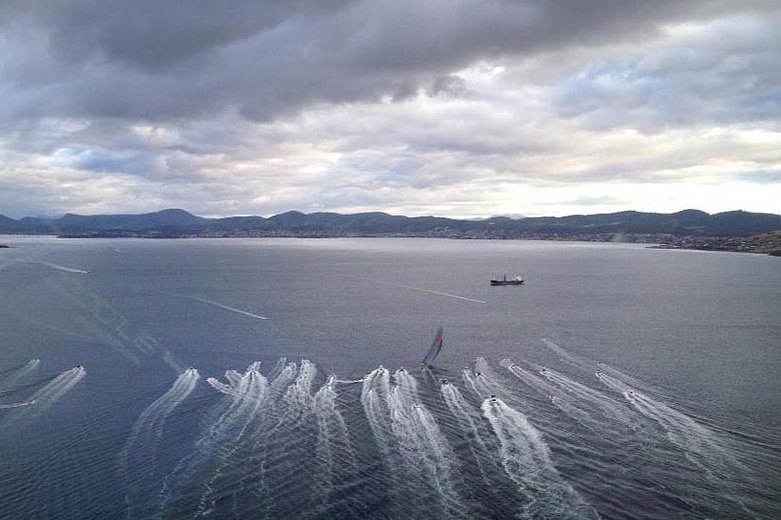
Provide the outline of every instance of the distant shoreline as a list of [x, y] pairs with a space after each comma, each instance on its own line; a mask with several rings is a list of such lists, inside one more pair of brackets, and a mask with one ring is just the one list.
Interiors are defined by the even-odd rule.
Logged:
[[[748, 253], [781, 257], [781, 232], [745, 237], [722, 237], [678, 236], [646, 234], [597, 234], [591, 235], [549, 236], [541, 235], [506, 238], [475, 236], [467, 236], [441, 235], [428, 233], [414, 234], [391, 233], [387, 234], [343, 234], [305, 233], [231, 234], [167, 234], [135, 232], [111, 233], [97, 233], [55, 234], [25, 235], [29, 237], [54, 237], [64, 239], [115, 239], [120, 238], [135, 239], [159, 239], [222, 238], [290, 238], [313, 239], [352, 238], [437, 238], [441, 239], [506, 241], [521, 240], [557, 242], [586, 242], [644, 244], [650, 249]], [[14, 246], [0, 244], [0, 248], [10, 248]]]
[[45, 234], [58, 236], [149, 237], [169, 238], [195, 236], [213, 237], [236, 236], [303, 236], [315, 238], [326, 238], [344, 236], [414, 236], [473, 239], [553, 239], [599, 241], [612, 240], [642, 242], [665, 242], [691, 236], [709, 240], [713, 237], [749, 237], [764, 233], [781, 232], [781, 215], [735, 211], [711, 214], [696, 210], [686, 210], [670, 214], [629, 211], [608, 214], [513, 218], [498, 216], [477, 220], [469, 220], [430, 216], [412, 217], [376, 212], [348, 214], [321, 212], [306, 214], [294, 210], [270, 217], [242, 216], [215, 218], [201, 217], [180, 209], [168, 209], [152, 213], [138, 214], [83, 215], [67, 214], [59, 218], [40, 218], [28, 217], [18, 220], [0, 216], [0, 234]]

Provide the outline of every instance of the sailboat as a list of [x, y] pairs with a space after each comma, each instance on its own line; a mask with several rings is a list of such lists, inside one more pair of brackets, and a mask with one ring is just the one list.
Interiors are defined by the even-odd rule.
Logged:
[[429, 350], [424, 358], [420, 364], [422, 368], [426, 368], [430, 366], [433, 362], [441, 350], [443, 343], [443, 329], [444, 328], [440, 327], [437, 332]]

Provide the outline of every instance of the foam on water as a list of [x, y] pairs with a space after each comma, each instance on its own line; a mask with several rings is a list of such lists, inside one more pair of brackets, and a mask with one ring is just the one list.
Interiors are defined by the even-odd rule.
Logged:
[[126, 488], [125, 496], [128, 507], [127, 514], [128, 518], [143, 518], [148, 516], [149, 512], [145, 505], [154, 497], [155, 488], [158, 484], [156, 463], [160, 441], [165, 423], [177, 406], [192, 393], [200, 377], [197, 369], [189, 368], [179, 375], [169, 390], [157, 399], [144, 410], [134, 424], [126, 442], [118, 457], [118, 467]]
[[[708, 511], [707, 500], [718, 500], [752, 517], [737, 497], [741, 488], [733, 481], [739, 468], [729, 464], [730, 447], [704, 425], [668, 405], [646, 396], [613, 375], [597, 373], [607, 390], [603, 393], [572, 376], [550, 369], [531, 371], [504, 359], [499, 363], [512, 377], [505, 381], [485, 359], [477, 358], [473, 369], [464, 369], [460, 382], [442, 379], [432, 386], [430, 375], [399, 369], [392, 373], [381, 365], [353, 384], [342, 384], [334, 373], [321, 380], [314, 362], [280, 360], [266, 378], [258, 361], [250, 364], [245, 371], [227, 370], [221, 380], [211, 376], [200, 391], [211, 396], [209, 400], [189, 400], [201, 377], [195, 368], [187, 369], [140, 413], [116, 459], [125, 486], [126, 518], [172, 517], [363, 518], [376, 514], [390, 518], [492, 518], [498, 513], [517, 518], [598, 518], [596, 510], [584, 497], [577, 471], [568, 462], [560, 469], [556, 449], [566, 449], [585, 469], [600, 474], [609, 470], [600, 451], [573, 444], [557, 444], [567, 428], [550, 417], [569, 417], [590, 427], [569, 439], [605, 445], [615, 455], [642, 443], [641, 454], [628, 453], [627, 466], [640, 468], [627, 478], [640, 480], [638, 491], [653, 489], [659, 477], [672, 486], [677, 474], [701, 474], [702, 483], [688, 508]], [[207, 406], [200, 431], [181, 460], [158, 461], [166, 431], [176, 426], [175, 412], [186, 400], [189, 406]], [[86, 374], [79, 366], [56, 377], [35, 392], [35, 397], [51, 405]], [[669, 460], [674, 471], [643, 483], [643, 460], [674, 455], [665, 446], [678, 448], [685, 456]], [[652, 430], [614, 429], [605, 419], [657, 425], [660, 434]], [[670, 494], [661, 491], [649, 497], [663, 507]], [[530, 400], [521, 389], [529, 388], [549, 398]]]
[[508, 406], [499, 398], [484, 400], [481, 407], [485, 416], [489, 420], [500, 443], [500, 456], [507, 475], [518, 484], [518, 492], [524, 496], [522, 509], [524, 518], [594, 518], [598, 517], [595, 511], [586, 505], [570, 485], [563, 481], [552, 462], [549, 449], [541, 435], [528, 421], [524, 415]]

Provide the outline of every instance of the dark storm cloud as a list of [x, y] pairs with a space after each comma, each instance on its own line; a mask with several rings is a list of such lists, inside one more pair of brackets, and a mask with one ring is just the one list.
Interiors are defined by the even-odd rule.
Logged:
[[10, 2], [3, 10], [9, 23], [15, 16], [30, 22], [46, 33], [50, 51], [63, 59], [76, 63], [98, 56], [108, 61], [120, 61], [141, 69], [155, 70], [179, 63], [215, 48], [273, 28], [283, 21], [301, 13], [316, 14], [338, 8], [349, 0], [236, 1], [224, 3], [207, 0], [71, 0], [46, 2]]
[[676, 20], [696, 13], [701, 19], [751, 4], [772, 6], [772, 2], [563, 0], [528, 2], [504, 0], [400, 0], [392, 2], [357, 0], [242, 1], [216, 2], [209, 0], [73, 0], [44, 2], [10, 1], [0, 6], [0, 25], [4, 34], [6, 63], [0, 71], [0, 92], [11, 100], [0, 112], [0, 116], [25, 117], [60, 116], [165, 119], [171, 117], [200, 117], [230, 108], [256, 119], [270, 119], [312, 103], [357, 101], [389, 96], [400, 100], [421, 88], [439, 90], [458, 86], [443, 83], [443, 76], [478, 59], [527, 53], [565, 46], [595, 45], [608, 41], [642, 39], [656, 32], [659, 22]]

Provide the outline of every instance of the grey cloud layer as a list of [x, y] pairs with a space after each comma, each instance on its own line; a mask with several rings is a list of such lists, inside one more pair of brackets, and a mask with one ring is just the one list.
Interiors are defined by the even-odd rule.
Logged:
[[[459, 216], [533, 213], [532, 207], [582, 213], [588, 205], [604, 204], [617, 209], [678, 210], [712, 201], [714, 210], [736, 209], [730, 199], [739, 196], [763, 211], [774, 211], [781, 162], [781, 31], [781, 8], [776, 0], [537, 0], [241, 0], [225, 2], [206, 0], [5, 0], [0, 7], [0, 213], [17, 216], [60, 211], [91, 213], [148, 211], [178, 205], [200, 214], [269, 214], [289, 210], [384, 211]], [[678, 193], [674, 202], [667, 202], [674, 182]]]
[[758, 121], [778, 121], [781, 116], [781, 57], [777, 51], [781, 46], [781, 34], [775, 29], [781, 21], [781, 16], [777, 14], [760, 19], [739, 16], [713, 23], [693, 34], [684, 34], [661, 45], [651, 53], [645, 50], [634, 55], [628, 60], [594, 65], [558, 86], [556, 102], [563, 117], [579, 118], [587, 125], [598, 128], [632, 125], [643, 130], [656, 131], [666, 126], [683, 126], [695, 124], [725, 124]]
[[255, 119], [269, 119], [311, 103], [361, 101], [385, 95], [401, 97], [442, 83], [443, 76], [478, 59], [537, 52], [569, 46], [593, 45], [616, 40], [636, 40], [653, 36], [660, 23], [684, 19], [694, 13], [703, 18], [753, 5], [759, 8], [770, 6], [772, 2], [560, 0], [531, 2], [496, 0], [368, 1], [364, 0], [236, 1], [231, 2], [154, 0], [71, 0], [67, 2], [11, 2], [0, 8], [7, 60], [0, 72], [0, 87], [12, 102], [0, 111], [13, 117], [68, 116], [165, 119], [169, 117], [196, 117], [231, 108]]

